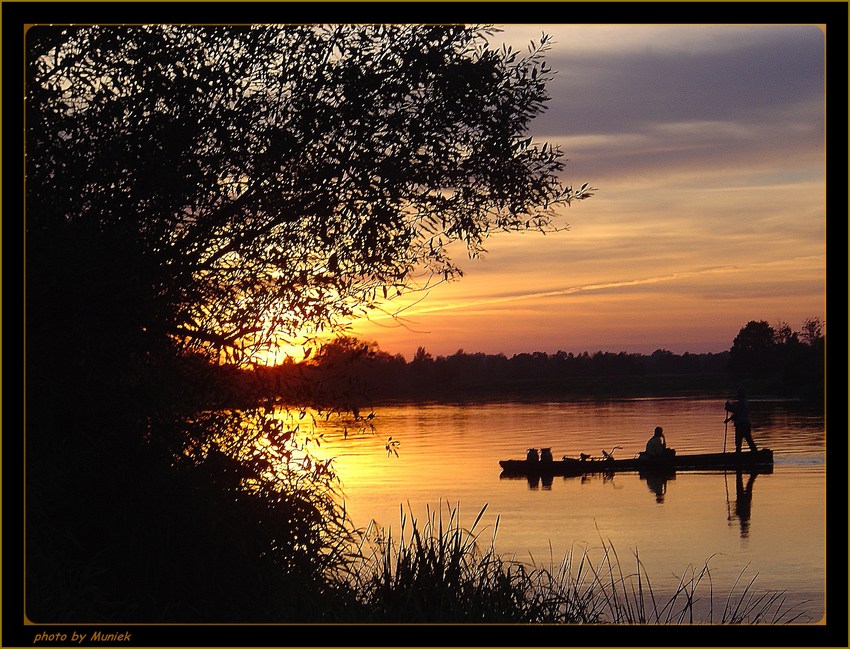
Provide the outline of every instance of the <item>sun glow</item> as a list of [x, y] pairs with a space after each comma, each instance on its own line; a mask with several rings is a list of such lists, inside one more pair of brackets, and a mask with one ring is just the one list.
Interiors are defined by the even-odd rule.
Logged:
[[292, 344], [290, 345], [284, 344], [275, 346], [275, 347], [254, 352], [251, 356], [251, 362], [258, 365], [271, 366], [282, 364], [288, 361], [296, 362], [302, 362], [308, 355], [309, 347], [301, 345]]
[[335, 337], [331, 334], [319, 335], [314, 334], [308, 337], [300, 338], [296, 337], [289, 343], [282, 342], [276, 345], [254, 351], [250, 356], [250, 362], [256, 365], [269, 366], [269, 367], [290, 362], [300, 363], [315, 356], [318, 349], [323, 345], [329, 342]]
[[248, 353], [249, 362], [256, 365], [273, 366], [290, 362], [299, 363], [315, 356], [321, 347], [336, 337], [334, 329], [318, 329], [312, 325], [305, 325], [295, 331], [278, 334], [276, 341], [272, 341], [267, 345], [257, 346]]

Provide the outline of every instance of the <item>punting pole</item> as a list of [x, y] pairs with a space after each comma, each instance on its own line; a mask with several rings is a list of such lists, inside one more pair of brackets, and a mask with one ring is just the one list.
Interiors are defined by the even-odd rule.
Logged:
[[[729, 496], [727, 476], [727, 471], [724, 467], [724, 483], [726, 494], [727, 516], [727, 522], [731, 522], [731, 514]], [[728, 429], [728, 415], [724, 420], [724, 439], [723, 452], [725, 455], [726, 451]]]

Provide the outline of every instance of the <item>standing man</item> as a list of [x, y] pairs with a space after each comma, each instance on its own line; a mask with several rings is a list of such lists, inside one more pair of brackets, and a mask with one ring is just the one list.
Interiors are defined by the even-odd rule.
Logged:
[[735, 429], [735, 443], [736, 453], [741, 453], [742, 441], [746, 438], [750, 451], [755, 452], [757, 448], [753, 440], [751, 432], [752, 428], [750, 418], [749, 405], [743, 390], [739, 390], [737, 395], [738, 399], [734, 402], [725, 402], [725, 409], [729, 414], [724, 422], [733, 421]]

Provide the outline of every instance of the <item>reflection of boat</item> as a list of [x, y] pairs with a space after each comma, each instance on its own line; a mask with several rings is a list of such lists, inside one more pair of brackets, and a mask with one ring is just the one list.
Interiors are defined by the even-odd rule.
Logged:
[[764, 448], [759, 450], [736, 453], [715, 453], [684, 455], [677, 455], [673, 449], [661, 457], [649, 457], [642, 453], [635, 457], [626, 459], [602, 458], [565, 458], [553, 461], [525, 460], [499, 460], [504, 476], [568, 476], [619, 471], [629, 471], [732, 470], [746, 469], [764, 473], [771, 473], [773, 465], [773, 453], [771, 449]]

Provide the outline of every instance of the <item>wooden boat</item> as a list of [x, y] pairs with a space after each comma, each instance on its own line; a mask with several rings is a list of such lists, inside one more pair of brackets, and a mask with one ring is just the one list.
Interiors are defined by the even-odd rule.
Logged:
[[767, 473], [772, 472], [773, 462], [773, 453], [771, 449], [763, 448], [756, 451], [683, 455], [677, 455], [674, 449], [668, 449], [667, 454], [657, 457], [648, 456], [642, 452], [633, 458], [617, 459], [612, 457], [602, 458], [564, 458], [560, 460], [545, 461], [535, 460], [499, 460], [504, 476], [573, 476], [594, 473], [605, 473], [619, 471], [668, 471], [691, 470], [752, 470]]

